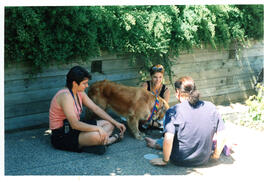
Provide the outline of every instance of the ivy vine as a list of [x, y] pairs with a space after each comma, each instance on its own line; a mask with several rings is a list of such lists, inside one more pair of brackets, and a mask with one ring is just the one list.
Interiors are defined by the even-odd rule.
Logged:
[[195, 47], [201, 47], [210, 43], [214, 48], [223, 47], [228, 47], [231, 43], [236, 42], [243, 44], [250, 38], [257, 39], [262, 39], [264, 32], [264, 5], [182, 5], [178, 6], [172, 5], [170, 6], [117, 6], [49, 7], [5, 7], [5, 65], [8, 66], [15, 62], [20, 62], [31, 65], [33, 67], [32, 71], [36, 73], [42, 71], [42, 69], [52, 63], [67, 63], [77, 58], [79, 58], [85, 61], [92, 57], [99, 57], [102, 51], [107, 51], [121, 55], [129, 55], [131, 58], [131, 64], [141, 65], [141, 72], [142, 77], [148, 74], [148, 69], [154, 64], [160, 63], [164, 65], [171, 80], [173, 74], [171, 68], [174, 63], [170, 58], [181, 55], [182, 51], [190, 50]]

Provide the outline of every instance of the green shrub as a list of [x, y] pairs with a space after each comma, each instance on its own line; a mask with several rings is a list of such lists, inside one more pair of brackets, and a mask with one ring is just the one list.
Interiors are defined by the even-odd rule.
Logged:
[[256, 86], [258, 91], [257, 95], [250, 96], [246, 103], [249, 108], [247, 116], [245, 120], [243, 121], [242, 122], [243, 125], [247, 125], [250, 127], [259, 129], [263, 130], [264, 126], [264, 86], [260, 84], [256, 84], [258, 85]]
[[8, 66], [15, 62], [20, 62], [31, 65], [33, 72], [38, 72], [51, 63], [67, 63], [75, 59], [79, 59], [86, 61], [88, 58], [100, 56], [101, 51], [107, 51], [115, 53], [119, 55], [127, 55], [131, 57], [131, 64], [141, 65], [141, 70], [142, 78], [148, 71], [149, 67], [155, 64], [160, 63], [164, 65], [170, 77], [173, 75], [170, 68], [174, 63], [169, 59], [175, 56], [179, 56], [183, 51], [189, 51], [194, 47], [201, 47], [210, 43], [214, 48], [223, 47], [227, 47], [232, 43], [238, 42], [243, 44], [247, 39], [252, 38], [258, 39], [263, 38], [264, 16], [264, 9], [263, 5], [206, 5], [185, 6], [187, 5], [175, 6], [112, 6], [68, 7], [5, 7], [5, 65]]

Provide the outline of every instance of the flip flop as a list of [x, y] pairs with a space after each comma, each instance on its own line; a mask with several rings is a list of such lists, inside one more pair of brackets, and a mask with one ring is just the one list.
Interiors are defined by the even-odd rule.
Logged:
[[150, 125], [149, 125], [147, 129], [152, 130], [156, 130], [163, 131], [163, 127], [161, 123], [160, 124], [157, 120], [153, 120]]

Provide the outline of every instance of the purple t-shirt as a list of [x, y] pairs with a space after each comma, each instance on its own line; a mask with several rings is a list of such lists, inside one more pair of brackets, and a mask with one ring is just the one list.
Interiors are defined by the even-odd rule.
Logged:
[[210, 102], [204, 101], [199, 101], [193, 108], [188, 101], [184, 101], [184, 102], [177, 104], [169, 109], [166, 114], [166, 118], [165, 123], [169, 123], [165, 127], [165, 132], [167, 132], [175, 134], [170, 160], [174, 163], [178, 165], [189, 166], [194, 166], [201, 165], [207, 163], [209, 159], [211, 154], [212, 144], [213, 137], [215, 132], [225, 129], [224, 123], [220, 115], [217, 110], [215, 105]]

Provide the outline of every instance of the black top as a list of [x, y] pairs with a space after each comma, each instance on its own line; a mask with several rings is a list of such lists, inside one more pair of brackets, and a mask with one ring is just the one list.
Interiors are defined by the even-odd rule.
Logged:
[[210, 157], [212, 151], [212, 147], [213, 137], [216, 132], [225, 129], [224, 123], [220, 115], [217, 110], [215, 105], [210, 102], [206, 101], [199, 101], [194, 107], [190, 105], [188, 101], [184, 101], [181, 103], [177, 104], [169, 109], [166, 113], [166, 118], [165, 123], [169, 123], [165, 127], [165, 132], [167, 132], [175, 134], [173, 144], [172, 150], [170, 158], [172, 162], [178, 165], [189, 166], [194, 166], [201, 165], [207, 163]]
[[[168, 88], [167, 89], [166, 85], [163, 84], [159, 95], [161, 97], [164, 99], [164, 94], [165, 92]], [[151, 91], [150, 85], [150, 81], [147, 81], [147, 90], [150, 91]]]

